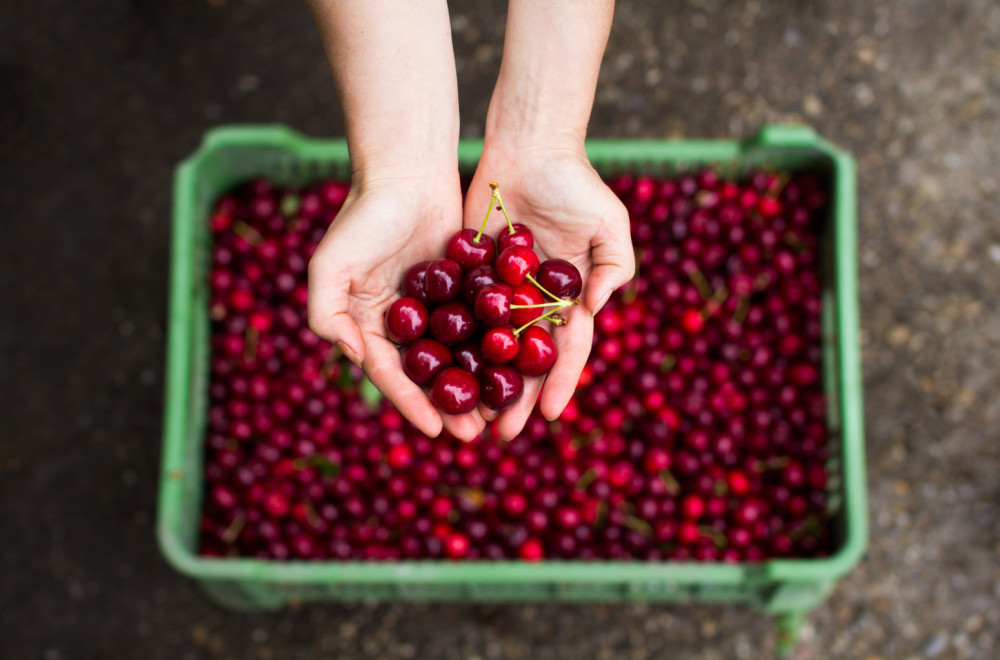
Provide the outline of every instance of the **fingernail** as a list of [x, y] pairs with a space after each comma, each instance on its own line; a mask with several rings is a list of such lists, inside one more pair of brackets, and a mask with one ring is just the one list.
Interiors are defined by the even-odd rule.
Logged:
[[607, 302], [613, 292], [609, 290], [602, 298], [592, 313], [592, 316], [596, 316], [596, 315], [603, 307]]
[[337, 344], [338, 347], [345, 356], [355, 365], [360, 366], [360, 362], [359, 358], [357, 354], [352, 348], [342, 341], [338, 341]]

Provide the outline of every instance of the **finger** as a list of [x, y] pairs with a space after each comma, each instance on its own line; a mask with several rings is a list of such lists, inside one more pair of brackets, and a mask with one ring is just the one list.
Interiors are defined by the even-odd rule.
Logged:
[[361, 365], [366, 359], [366, 344], [361, 329], [349, 313], [350, 274], [345, 271], [326, 272], [321, 260], [313, 259], [309, 266], [308, 297], [308, 323], [313, 332], [327, 340], [337, 344], [348, 358], [357, 365]]
[[561, 327], [554, 328], [552, 333], [558, 349], [558, 358], [552, 369], [546, 377], [544, 390], [541, 396], [540, 409], [544, 417], [549, 420], [555, 420], [562, 412], [575, 392], [579, 379], [590, 353], [593, 339], [593, 317], [589, 311], [581, 306], [576, 306], [566, 315], [567, 323]]
[[481, 402], [478, 407], [478, 410], [480, 414], [487, 423], [492, 421], [498, 417], [499, 412], [490, 408]]
[[607, 212], [601, 229], [595, 236], [591, 245], [591, 254], [594, 266], [587, 281], [584, 299], [585, 304], [592, 314], [596, 314], [615, 290], [633, 278], [635, 274], [635, 258], [629, 230], [628, 215], [621, 203], [616, 200], [617, 204]]
[[441, 416], [423, 391], [405, 375], [402, 369], [401, 359], [397, 348], [386, 339], [369, 333], [367, 337], [368, 343], [368, 353], [362, 366], [371, 381], [397, 408], [406, 418], [425, 434], [432, 437], [439, 436], [444, 425]]
[[497, 424], [497, 431], [502, 438], [510, 440], [516, 437], [523, 429], [534, 407], [544, 380], [542, 377], [525, 378], [524, 391], [521, 398], [510, 407], [500, 414]]
[[467, 442], [475, 439], [485, 428], [486, 422], [478, 410], [473, 410], [472, 412], [460, 415], [441, 415], [444, 426], [450, 433], [460, 440]]

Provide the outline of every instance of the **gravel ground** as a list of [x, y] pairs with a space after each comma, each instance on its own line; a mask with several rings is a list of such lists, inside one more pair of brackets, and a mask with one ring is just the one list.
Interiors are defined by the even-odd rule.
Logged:
[[[171, 169], [213, 124], [232, 122], [284, 122], [316, 135], [340, 135], [342, 123], [315, 30], [303, 5], [278, 1], [12, 1], [0, 7], [0, 306], [0, 538], [0, 656], [15, 660], [35, 658], [481, 658], [767, 658], [775, 642], [768, 618], [735, 607], [626, 606], [321, 605], [274, 614], [236, 615], [215, 608], [163, 562], [154, 543], [153, 526], [159, 447]], [[995, 283], [1000, 275], [1000, 7], [993, 1], [705, 2], [620, 3], [594, 112], [592, 135], [614, 137], [739, 136], [766, 122], [805, 121], [857, 155], [860, 174], [860, 262], [872, 542], [866, 559], [810, 618], [798, 651], [801, 658], [995, 658], [1000, 656], [1000, 528], [998, 519], [1000, 313]], [[465, 136], [478, 136], [501, 53], [502, 2], [452, 2]]]

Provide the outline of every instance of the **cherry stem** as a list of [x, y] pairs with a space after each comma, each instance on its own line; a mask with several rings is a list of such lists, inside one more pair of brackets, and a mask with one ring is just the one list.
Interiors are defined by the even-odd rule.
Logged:
[[727, 539], [723, 533], [711, 526], [699, 526], [699, 530], [702, 535], [708, 538], [713, 542], [717, 549], [724, 549], [727, 545]]
[[749, 310], [749, 300], [745, 297], [741, 297], [739, 300], [738, 305], [732, 316], [732, 320], [741, 325], [743, 321], [744, 321]]
[[262, 235], [255, 229], [243, 221], [236, 221], [233, 226], [233, 232], [254, 246], [258, 246], [263, 239]]
[[544, 293], [556, 302], [564, 300], [555, 295], [550, 292], [537, 282], [537, 281], [531, 274], [527, 274], [525, 277]]
[[653, 531], [651, 525], [642, 519], [632, 515], [625, 515], [622, 521], [622, 525], [644, 536], [651, 536]]
[[473, 242], [478, 245], [486, 226], [488, 220], [490, 216], [493, 209], [493, 201], [495, 194], [491, 196], [488, 208], [481, 226], [479, 231], [476, 235]]
[[246, 338], [244, 354], [244, 359], [249, 362], [255, 361], [258, 341], [258, 332], [256, 328], [251, 326], [246, 329]]
[[499, 190], [499, 184], [495, 182], [489, 182], [489, 185], [492, 191], [491, 204], [491, 209], [493, 199], [495, 199], [506, 220], [508, 226], [509, 234], [514, 234], [515, 232], [512, 221], [511, 221], [502, 201]]
[[230, 544], [234, 543], [244, 529], [246, 522], [245, 516], [241, 513], [236, 515], [222, 535], [222, 540], [227, 543]]
[[566, 299], [555, 302], [527, 305], [513, 304], [509, 305], [511, 309], [528, 309], [533, 308], [556, 307], [562, 309], [576, 304], [576, 301]]
[[553, 316], [558, 311], [558, 308], [540, 316], [526, 324], [514, 330], [514, 335], [517, 336], [524, 330], [541, 320], [548, 320], [557, 325], [562, 325], [566, 323], [561, 317]]
[[695, 285], [700, 295], [703, 299], [709, 299], [712, 295], [712, 289], [709, 283], [699, 269], [695, 268], [687, 269], [687, 275]]
[[659, 477], [670, 495], [675, 496], [681, 492], [681, 486], [677, 480], [670, 471], [669, 469], [664, 469], [659, 473]]

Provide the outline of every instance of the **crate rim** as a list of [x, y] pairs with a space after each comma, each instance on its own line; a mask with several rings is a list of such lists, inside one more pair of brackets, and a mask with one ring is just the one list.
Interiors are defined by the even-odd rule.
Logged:
[[[587, 139], [587, 156], [596, 161], [629, 163], [664, 160], [695, 165], [730, 160], [755, 147], [813, 149], [829, 158], [835, 171], [834, 214], [838, 357], [846, 535], [839, 550], [829, 557], [816, 559], [777, 559], [754, 564], [625, 561], [453, 562], [434, 560], [387, 562], [341, 561], [316, 562], [302, 561], [277, 562], [247, 558], [204, 558], [185, 546], [174, 530], [180, 510], [189, 387], [191, 336], [190, 302], [192, 245], [193, 219], [189, 217], [199, 165], [217, 151], [232, 148], [266, 147], [284, 150], [301, 159], [329, 160], [348, 156], [345, 139], [312, 138], [281, 124], [224, 125], [207, 131], [197, 149], [175, 167], [172, 214], [172, 240], [163, 439], [156, 530], [158, 544], [168, 563], [181, 573], [198, 580], [248, 580], [308, 584], [336, 582], [352, 584], [478, 584], [501, 583], [649, 585], [659, 583], [749, 586], [781, 582], [828, 582], [843, 576], [861, 559], [867, 545], [868, 526], [860, 366], [856, 256], [856, 178], [854, 158], [804, 125], [766, 125], [745, 140], [717, 139]], [[475, 162], [482, 149], [482, 139], [462, 139], [458, 148], [459, 162]]]

